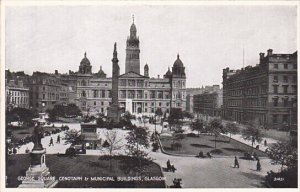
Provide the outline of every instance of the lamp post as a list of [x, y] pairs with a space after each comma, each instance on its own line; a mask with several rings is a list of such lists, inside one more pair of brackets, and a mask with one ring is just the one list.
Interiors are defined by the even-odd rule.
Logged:
[[[155, 116], [155, 122], [154, 120], [155, 126], [155, 136], [156, 134], [156, 91], [154, 97], [155, 106], [154, 110]], [[155, 87], [156, 87], [156, 86], [155, 85]]]

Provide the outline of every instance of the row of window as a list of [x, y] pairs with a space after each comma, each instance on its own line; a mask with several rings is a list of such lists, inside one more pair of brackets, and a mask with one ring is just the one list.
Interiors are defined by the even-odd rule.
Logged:
[[47, 87], [43, 86], [44, 87], [36, 86], [32, 86], [32, 90], [33, 92], [38, 91], [51, 91], [49, 92], [54, 91], [58, 92], [59, 90], [59, 88], [58, 87], [48, 86]]
[[[289, 99], [287, 96], [286, 98], [282, 98], [282, 105], [280, 106], [287, 107], [289, 106]], [[279, 98], [273, 98], [273, 105], [274, 107], [278, 107], [279, 105]], [[291, 102], [294, 103], [295, 101], [295, 99], [292, 99]]]
[[[127, 58], [130, 59], [139, 59], [139, 54], [127, 54]], [[134, 43], [133, 45], [135, 45]]]
[[[289, 92], [289, 85], [282, 85], [282, 93], [286, 94], [289, 93], [297, 94], [297, 85], [293, 85], [291, 86], [292, 90], [293, 91]], [[273, 85], [273, 93], [277, 94], [279, 93], [278, 89], [279, 91], [278, 87], [279, 89], [279, 85]]]
[[185, 81], [176, 81], [178, 82], [173, 82], [173, 87], [176, 88], [185, 88]]
[[[296, 75], [292, 76], [288, 76], [284, 75], [283, 77], [282, 75], [282, 79], [284, 83], [288, 83], [290, 78], [293, 78], [291, 79], [293, 83], [296, 83], [297, 81], [297, 76]], [[279, 81], [279, 77], [281, 76], [273, 76], [273, 82], [278, 82]]]
[[18, 91], [9, 91], [9, 94], [12, 96], [28, 96], [28, 92]]
[[[267, 102], [267, 99], [266, 98], [262, 99], [258, 100], [260, 99], [251, 98], [253, 99], [248, 99], [244, 101], [244, 107], [248, 107], [259, 106], [263, 107], [266, 106]], [[228, 102], [228, 106], [241, 106], [239, 107], [243, 106], [243, 100], [229, 100]]]
[[26, 97], [12, 97], [11, 99], [11, 103], [16, 104], [28, 104], [28, 98]]
[[[297, 69], [297, 64], [290, 64], [284, 63], [283, 66], [283, 69], [293, 69]], [[279, 69], [279, 65], [283, 65], [281, 64], [279, 64], [275, 63], [274, 65], [273, 63], [273, 68], [275, 69]], [[292, 65], [292, 68], [291, 67]]]
[[263, 85], [265, 86], [260, 86], [259, 88], [259, 86], [247, 88], [243, 90], [243, 89], [232, 90], [228, 91], [228, 96], [236, 96], [253, 95], [263, 94], [267, 93], [267, 86]]

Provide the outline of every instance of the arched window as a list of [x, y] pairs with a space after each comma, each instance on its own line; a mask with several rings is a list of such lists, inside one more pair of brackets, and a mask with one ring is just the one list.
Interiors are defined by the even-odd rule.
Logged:
[[86, 81], [84, 80], [82, 80], [81, 84], [82, 86], [86, 86]]

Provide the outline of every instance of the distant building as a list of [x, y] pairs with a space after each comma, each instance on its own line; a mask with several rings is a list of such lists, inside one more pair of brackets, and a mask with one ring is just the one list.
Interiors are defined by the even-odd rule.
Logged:
[[29, 88], [25, 87], [24, 86], [23, 81], [21, 80], [15, 81], [17, 80], [9, 80], [11, 81], [7, 82], [5, 88], [6, 92], [6, 103], [7, 107], [15, 108], [16, 107], [27, 108], [28, 110], [29, 106]]
[[193, 95], [193, 109], [194, 113], [200, 116], [205, 117], [221, 117], [221, 110], [223, 98], [223, 93], [222, 89], [220, 89], [219, 85], [215, 85], [214, 84], [213, 89], [206, 89], [210, 91], [206, 91], [203, 93], [195, 95]]
[[59, 78], [58, 78], [53, 74], [44, 73], [38, 72], [33, 72], [33, 74], [27, 84], [30, 90], [30, 106], [34, 109], [35, 109], [39, 112], [45, 112], [46, 109], [50, 109], [54, 107], [54, 105], [58, 104], [60, 100], [60, 96], [61, 86]]
[[192, 113], [194, 113], [194, 105], [193, 96], [196, 95], [201, 94], [205, 92], [219, 91], [217, 90], [220, 89], [219, 85], [213, 85], [211, 86], [207, 86], [199, 88], [186, 88], [186, 111]]
[[224, 111], [223, 115], [225, 119], [229, 119], [240, 122], [244, 122], [255, 121], [264, 126], [271, 128], [280, 128], [287, 127], [292, 124], [296, 124], [297, 102], [297, 52], [290, 54], [274, 54], [272, 49], [269, 49], [266, 56], [262, 53], [260, 53], [260, 63], [253, 67], [248, 66], [239, 70], [223, 69], [223, 101]]

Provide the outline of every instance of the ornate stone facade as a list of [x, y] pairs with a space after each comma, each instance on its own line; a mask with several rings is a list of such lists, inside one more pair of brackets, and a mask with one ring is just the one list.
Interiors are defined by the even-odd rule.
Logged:
[[230, 70], [229, 68], [223, 69], [223, 98], [224, 112], [223, 116], [227, 119], [231, 119], [240, 122], [255, 121], [264, 126], [271, 128], [278, 128], [289, 127], [289, 125], [296, 124], [297, 102], [297, 52], [290, 54], [273, 54], [273, 50], [269, 48], [267, 55], [264, 57], [264, 53], [260, 53], [260, 63], [253, 67], [248, 66], [239, 70]]
[[[161, 108], [163, 112], [169, 112], [170, 107], [180, 108], [185, 111], [186, 97], [186, 81], [185, 68], [178, 55], [176, 60], [173, 65], [171, 72], [169, 68], [167, 72], [163, 77], [151, 78], [149, 76], [149, 66], [147, 63], [144, 67], [144, 75], [141, 75], [139, 71], [139, 66], [137, 71], [131, 70], [127, 70], [129, 65], [125, 64], [125, 74], [121, 74], [118, 78], [118, 97], [119, 105], [123, 111], [128, 110], [133, 113], [149, 114], [154, 113], [157, 108]], [[101, 77], [91, 73], [82, 73], [78, 71], [77, 76], [77, 95], [76, 104], [84, 111], [107, 114], [108, 109], [112, 103], [112, 78]], [[130, 29], [131, 34], [129, 38], [136, 38], [136, 27], [134, 23]], [[87, 71], [91, 68], [90, 61], [88, 65], [84, 65], [89, 69], [84, 69], [84, 67], [80, 67], [79, 70]], [[89, 61], [85, 54], [83, 61], [84, 60]], [[128, 59], [128, 55], [126, 55], [126, 60]], [[129, 42], [127, 39], [127, 47]]]

